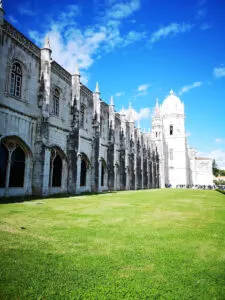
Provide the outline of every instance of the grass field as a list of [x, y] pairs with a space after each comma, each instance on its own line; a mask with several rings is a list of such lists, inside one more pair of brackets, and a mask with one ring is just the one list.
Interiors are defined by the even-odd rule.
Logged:
[[225, 299], [225, 195], [214, 191], [184, 190], [162, 189], [164, 190], [152, 190], [114, 193], [86, 196], [29, 201], [21, 203], [5, 204], [0, 204], [0, 299], [168, 299]]

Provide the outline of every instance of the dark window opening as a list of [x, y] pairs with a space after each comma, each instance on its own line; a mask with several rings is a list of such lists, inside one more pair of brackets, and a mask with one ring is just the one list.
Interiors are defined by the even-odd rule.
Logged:
[[80, 181], [80, 186], [86, 186], [86, 180], [87, 168], [85, 160], [82, 160], [81, 162], [81, 166]]
[[103, 165], [102, 164], [101, 173], [101, 186], [104, 186], [104, 174], [105, 176], [104, 172], [105, 174], [105, 169]]
[[53, 163], [53, 170], [52, 183], [52, 187], [61, 187], [62, 175], [62, 161], [59, 155], [57, 155], [54, 160]]
[[0, 187], [5, 187], [6, 175], [7, 166], [8, 156], [8, 151], [4, 145], [0, 144]]
[[9, 187], [23, 187], [24, 185], [25, 164], [25, 155], [23, 151], [20, 147], [17, 147], [13, 152], [11, 157], [10, 174], [9, 183]]
[[170, 125], [170, 135], [173, 135], [173, 127], [174, 126]]

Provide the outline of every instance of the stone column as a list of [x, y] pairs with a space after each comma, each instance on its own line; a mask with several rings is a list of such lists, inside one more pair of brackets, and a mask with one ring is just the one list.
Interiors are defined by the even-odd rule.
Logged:
[[[76, 192], [79, 193], [80, 191], [80, 182], [81, 166], [81, 156], [82, 155], [78, 154], [77, 159], [77, 173], [76, 188]], [[87, 182], [87, 177], [86, 178], [86, 184]], [[86, 174], [87, 175], [87, 171]]]
[[130, 188], [130, 179], [128, 167], [126, 167], [126, 190], [129, 190]]
[[63, 158], [62, 161], [62, 176], [61, 187], [64, 192], [67, 192], [67, 175], [68, 174], [67, 170], [68, 172], [67, 167], [67, 163], [65, 158]]
[[98, 169], [99, 167], [98, 177], [99, 175], [98, 180], [98, 191], [101, 192], [102, 190], [101, 182], [102, 170], [102, 161], [103, 160], [99, 159], [99, 164]]
[[9, 153], [8, 158], [6, 172], [5, 188], [5, 196], [8, 196], [9, 180], [10, 176], [10, 172], [11, 158], [13, 150], [9, 149], [8, 150]]
[[152, 188], [155, 188], [155, 163], [153, 160], [152, 165]]
[[[53, 167], [53, 160], [50, 162], [51, 158], [51, 150], [49, 148], [45, 148], [44, 158], [43, 175], [42, 192], [43, 195], [48, 195], [49, 193], [49, 177], [50, 177], [50, 186], [52, 186]], [[50, 163], [51, 163], [51, 172], [50, 169]], [[49, 172], [50, 172], [50, 176], [49, 176]]]

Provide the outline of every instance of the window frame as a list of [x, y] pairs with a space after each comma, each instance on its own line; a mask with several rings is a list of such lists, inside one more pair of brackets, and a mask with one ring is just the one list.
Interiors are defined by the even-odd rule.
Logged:
[[10, 69], [9, 84], [9, 95], [17, 99], [21, 99], [22, 98], [22, 94], [23, 76], [23, 69], [21, 63], [18, 62], [18, 61], [14, 61], [16, 62], [13, 62]]
[[55, 87], [53, 91], [52, 110], [52, 115], [56, 116], [54, 117], [59, 117], [60, 109], [60, 97], [61, 93], [59, 88]]

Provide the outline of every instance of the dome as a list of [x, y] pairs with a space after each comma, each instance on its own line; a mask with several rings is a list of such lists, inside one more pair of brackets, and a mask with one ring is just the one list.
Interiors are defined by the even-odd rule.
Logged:
[[162, 107], [162, 112], [163, 114], [168, 113], [174, 112], [177, 113], [184, 113], [184, 106], [180, 99], [176, 96], [172, 90], [171, 89], [169, 96], [167, 96], [162, 104], [161, 109]]

